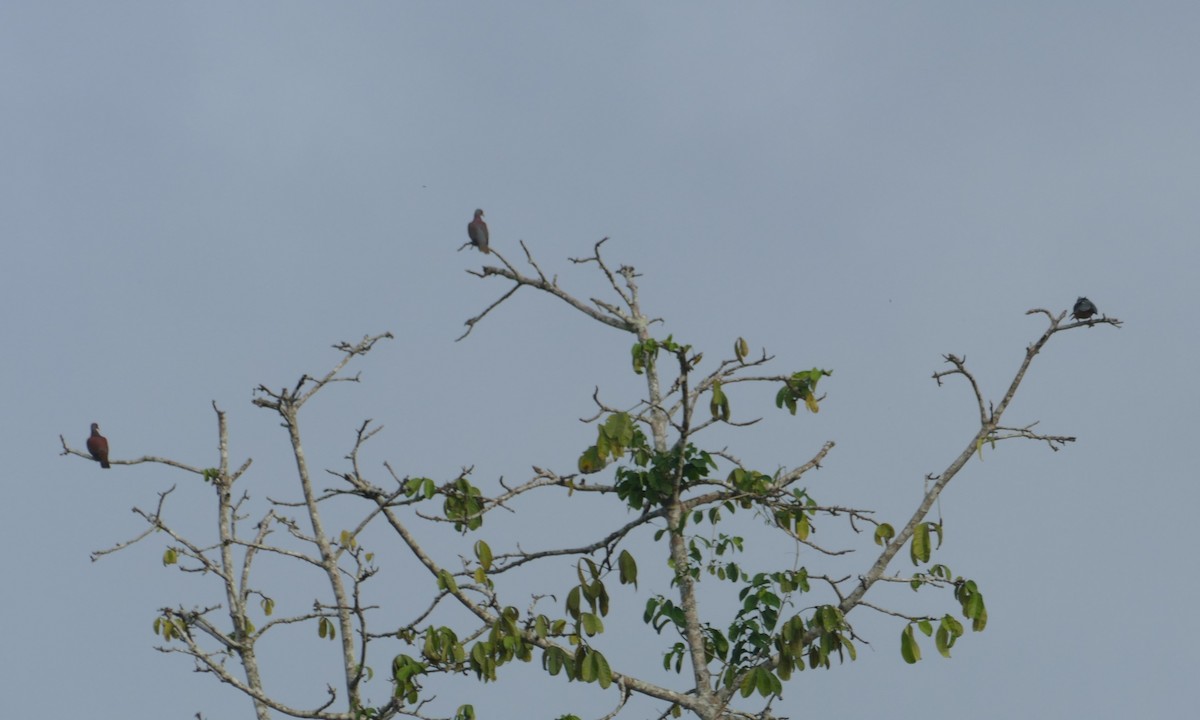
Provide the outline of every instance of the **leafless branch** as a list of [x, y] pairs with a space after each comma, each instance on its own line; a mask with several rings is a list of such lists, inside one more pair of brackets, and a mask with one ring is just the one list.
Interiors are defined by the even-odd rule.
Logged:
[[[186, 464], [172, 459], [155, 456], [145, 455], [139, 458], [127, 460], [108, 459], [111, 465], [135, 465], [145, 463], [153, 463], [165, 465], [200, 475], [204, 475], [204, 469]], [[96, 462], [89, 453], [77, 450], [68, 445], [64, 436], [60, 434], [60, 441], [64, 450], [59, 455], [74, 455], [85, 459], [91, 462]]]
[[[481, 272], [471, 272], [479, 277], [484, 278], [494, 276], [503, 278], [513, 282], [515, 286], [482, 312], [466, 321], [468, 329], [458, 340], [465, 338], [480, 320], [522, 286], [528, 286], [549, 293], [593, 319], [606, 325], [630, 332], [636, 332], [632, 319], [620, 311], [614, 314], [610, 311], [608, 314], [599, 312], [560, 288], [555, 280], [548, 280], [543, 272], [537, 267], [526, 247], [526, 253], [538, 276], [532, 277], [521, 273], [501, 258], [506, 267], [485, 266]], [[596, 256], [580, 262], [595, 260], [599, 263], [598, 250], [600, 242], [596, 244]], [[611, 280], [611, 274], [606, 268], [606, 273], [615, 286], [615, 281]], [[618, 292], [624, 297], [624, 293]]]
[[498, 299], [488, 306], [484, 311], [464, 322], [467, 327], [466, 331], [455, 340], [460, 341], [469, 335], [473, 329], [475, 324], [481, 320], [494, 309], [514, 294], [521, 288], [522, 284], [518, 283]]
[[[129, 540], [118, 543], [108, 548], [92, 552], [90, 556], [92, 561], [94, 562], [104, 555], [110, 554], [124, 549], [136, 543], [155, 532], [157, 528], [154, 523], [150, 523], [149, 527], [139, 535]], [[153, 517], [161, 517], [166, 498], [177, 488], [173, 485], [172, 487], [165, 491], [159, 493], [159, 498]], [[141, 514], [135, 507], [132, 511], [136, 513]]]
[[951, 370], [933, 373], [933, 379], [941, 386], [943, 377], [958, 374], [963, 375], [968, 381], [972, 388], [977, 402], [981, 424], [986, 424], [988, 411], [982, 393], [974, 376], [966, 367], [965, 358], [960, 358], [952, 354], [945, 354], [944, 359], [955, 367]]

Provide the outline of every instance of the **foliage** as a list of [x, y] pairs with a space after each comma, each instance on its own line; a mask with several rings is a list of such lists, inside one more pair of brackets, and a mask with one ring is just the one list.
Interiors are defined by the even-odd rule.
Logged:
[[[964, 361], [948, 354], [952, 369], [934, 376], [962, 375], [974, 390], [981, 419], [975, 435], [930, 485], [916, 508], [897, 524], [877, 520], [869, 510], [823, 503], [801, 483], [835, 446], [827, 441], [801, 465], [769, 471], [741, 462], [726, 450], [704, 446], [702, 432], [712, 426], [746, 427], [733, 408], [746, 384], [774, 385], [776, 409], [819, 411], [818, 384], [833, 373], [820, 367], [781, 374], [761, 373], [773, 359], [737, 337], [732, 356], [700, 370], [704, 355], [671, 336], [655, 337], [640, 304], [635, 273], [631, 267], [609, 268], [596, 245], [592, 256], [575, 261], [594, 265], [607, 278], [616, 301], [581, 302], [547, 278], [527, 254], [536, 275], [524, 275], [496, 253], [502, 265], [475, 272], [558, 297], [591, 319], [632, 334], [632, 372], [646, 380], [646, 396], [626, 410], [596, 400], [595, 437], [568, 474], [535, 467], [533, 477], [491, 496], [464, 471], [443, 482], [395, 473], [388, 464], [382, 480], [359, 466], [359, 451], [380, 429], [363, 422], [334, 489], [317, 491], [303, 452], [300, 410], [314, 394], [344, 377], [345, 366], [391, 334], [336, 345], [342, 360], [323, 376], [303, 376], [292, 389], [257, 388], [254, 404], [281, 416], [296, 462], [299, 503], [270, 502], [252, 527], [241, 524], [250, 509], [232, 491], [251, 463], [231, 467], [225, 414], [216, 406], [220, 454], [218, 466], [200, 468], [161, 458], [141, 458], [194, 474], [216, 491], [216, 541], [196, 542], [177, 532], [165, 516], [166, 490], [154, 511], [136, 511], [166, 542], [161, 565], [214, 579], [223, 588], [224, 604], [205, 608], [163, 607], [152, 623], [162, 651], [190, 656], [199, 668], [249, 697], [260, 719], [276, 712], [295, 717], [352, 720], [413, 716], [475, 720], [473, 704], [430, 709], [429, 680], [497, 682], [509, 663], [539, 665], [546, 675], [614, 691], [615, 716], [633, 695], [658, 703], [662, 713], [705, 718], [764, 717], [795, 673], [853, 661], [862, 641], [848, 618], [861, 607], [883, 612], [901, 622], [900, 655], [909, 664], [921, 659], [920, 632], [945, 658], [967, 630], [983, 631], [988, 615], [979, 585], [934, 560], [946, 536], [942, 523], [927, 516], [945, 486], [984, 445], [1012, 438], [1038, 439], [1055, 449], [1074, 439], [999, 424], [1030, 363], [1053, 334], [1081, 325], [1041, 309], [1050, 322], [998, 403], [986, 403]], [[487, 534], [486, 517], [527, 494], [559, 491], [564, 501], [592, 504], [615, 497], [633, 517], [586, 545], [526, 552], [503, 536]], [[321, 706], [300, 708], [266, 692], [255, 647], [265, 636], [310, 627], [341, 659], [342, 677], [329, 683], [330, 698]], [[321, 575], [328, 594], [308, 612], [276, 617], [277, 599], [255, 580], [254, 560], [265, 553]], [[662, 677], [641, 677], [613, 665], [624, 639], [606, 635], [613, 612], [636, 616], [638, 609], [661, 654]], [[818, 529], [833, 522], [868, 531], [879, 551], [858, 572], [839, 578], [810, 566], [840, 553], [814, 542]], [[863, 600], [877, 583], [898, 582], [945, 591], [957, 606], [954, 613], [914, 614]], [[377, 553], [410, 555], [423, 569], [404, 598], [371, 598]], [[356, 503], [359, 520], [353, 528], [330, 531], [323, 512], [334, 499]], [[420, 534], [429, 523], [450, 525], [463, 541], [461, 552], [432, 546]], [[369, 552], [360, 543], [367, 526], [386, 526], [396, 542]], [[390, 659], [385, 699], [369, 700], [373, 668]], [[410, 621], [376, 628], [380, 603], [398, 604]], [[887, 575], [892, 559], [906, 547], [915, 572]], [[502, 579], [520, 574], [552, 584], [545, 594]], [[765, 520], [766, 530], [747, 533], [739, 517]], [[561, 558], [570, 558], [573, 572], [564, 578], [551, 570]], [[737, 599], [728, 613], [717, 600], [724, 591]], [[468, 332], [510, 293], [467, 323]], [[150, 533], [96, 555], [123, 549]], [[1121, 323], [1105, 318], [1087, 325]]]

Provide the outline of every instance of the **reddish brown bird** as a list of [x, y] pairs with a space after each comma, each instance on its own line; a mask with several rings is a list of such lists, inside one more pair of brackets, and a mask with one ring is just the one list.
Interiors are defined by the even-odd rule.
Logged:
[[483, 219], [484, 211], [481, 209], [477, 209], [474, 214], [474, 218], [468, 225], [468, 234], [472, 244], [483, 253], [490, 254], [489, 245], [489, 237], [488, 228]]
[[98, 423], [91, 423], [91, 434], [86, 443], [87, 448], [94, 459], [100, 463], [101, 468], [110, 469], [110, 464], [108, 458], [109, 452], [109, 448], [107, 439], [99, 433], [99, 427]]

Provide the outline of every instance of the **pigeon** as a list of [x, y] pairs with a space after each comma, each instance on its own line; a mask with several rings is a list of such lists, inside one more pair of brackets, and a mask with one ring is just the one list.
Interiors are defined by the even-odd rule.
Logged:
[[99, 427], [98, 423], [91, 423], [91, 434], [86, 443], [87, 448], [94, 459], [98, 461], [103, 469], [110, 469], [110, 464], [108, 458], [109, 452], [109, 448], [107, 439], [99, 433]]
[[1085, 297], [1079, 297], [1073, 307], [1072, 317], [1077, 320], [1086, 320], [1090, 318], [1099, 311], [1097, 307], [1089, 300]]
[[468, 225], [468, 234], [472, 244], [483, 253], [490, 254], [489, 245], [489, 234], [487, 226], [483, 219], [484, 211], [481, 209], [477, 209], [474, 214], [474, 218]]

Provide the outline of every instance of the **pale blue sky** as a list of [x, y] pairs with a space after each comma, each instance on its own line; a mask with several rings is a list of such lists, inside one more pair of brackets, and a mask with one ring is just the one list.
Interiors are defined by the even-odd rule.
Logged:
[[[277, 420], [248, 403], [256, 384], [286, 385], [335, 361], [331, 343], [389, 329], [398, 336], [361, 364], [364, 385], [334, 387], [307, 409], [308, 458], [315, 468], [340, 468], [355, 427], [368, 416], [385, 425], [369, 463], [442, 479], [471, 464], [481, 485], [527, 477], [531, 463], [568, 471], [595, 431], [573, 421], [590, 413], [594, 385], [622, 405], [638, 396], [625, 337], [524, 290], [458, 344], [463, 322], [506, 289], [465, 274], [481, 258], [458, 248], [474, 207], [486, 209], [494, 246], [515, 262], [524, 238], [546, 270], [586, 297], [604, 291], [587, 270], [567, 263], [606, 235], [609, 259], [638, 267], [646, 306], [678, 338], [720, 355], [739, 334], [778, 356], [777, 369], [833, 368], [822, 413], [793, 419], [765, 409], [770, 397], [735, 399], [735, 414], [763, 401], [763, 426], [713, 439], [764, 470], [805, 461], [827, 438], [839, 444], [810, 486], [819, 499], [874, 508], [893, 522], [908, 517], [927, 473], [939, 472], [973, 433], [974, 404], [963, 385], [934, 386], [943, 353], [965, 354], [994, 399], [1043, 325], [1027, 308], [1065, 309], [1083, 293], [1127, 325], [1060, 334], [1039, 358], [1006, 420], [1080, 438], [1063, 452], [1010, 443], [969, 466], [942, 498], [948, 538], [939, 558], [981, 583], [990, 609], [988, 631], [962, 639], [953, 659], [902, 663], [896, 621], [851, 617], [873, 643], [854, 664], [796, 678], [774, 710], [784, 717], [1184, 717], [1197, 707], [1197, 571], [1191, 529], [1200, 499], [1194, 468], [1197, 326], [1191, 306], [1200, 262], [1200, 7], [1185, 2], [831, 3], [198, 3], [42, 1], [0, 5], [0, 212], [6, 249], [0, 284], [7, 352], [0, 358], [8, 474], [0, 524], [11, 561], [1, 587], [0, 716], [33, 717], [50, 706], [133, 720], [250, 717], [249, 703], [152, 648], [155, 609], [193, 600], [201, 582], [160, 567], [160, 544], [90, 563], [88, 553], [141, 531], [130, 506], [153, 507], [156, 493], [178, 483], [172, 512], [182, 526], [199, 531], [211, 518], [208, 489], [157, 466], [99, 468], [59, 454], [59, 432], [81, 448], [90, 422], [100, 421], [116, 459], [151, 454], [214, 465], [213, 399], [230, 414], [234, 460], [255, 457], [248, 492], [286, 496], [289, 458]], [[533, 694], [546, 700], [524, 717], [603, 716], [613, 695], [515, 670], [513, 681], [480, 691], [482, 717], [511, 717]], [[317, 671], [275, 671], [271, 682], [297, 705], [322, 696], [329, 648], [308, 637], [263, 651], [275, 661], [326, 652]], [[525, 524], [497, 524], [498, 540], [538, 543], [528, 527], [544, 520], [568, 535], [589, 511], [559, 498], [530, 506]], [[640, 651], [651, 668], [668, 641], [652, 637]], [[871, 555], [867, 541], [843, 569], [861, 573]], [[403, 600], [407, 576], [380, 577]], [[639, 705], [621, 717], [655, 717], [656, 705]], [[637, 617], [645, 595], [624, 598]]]

